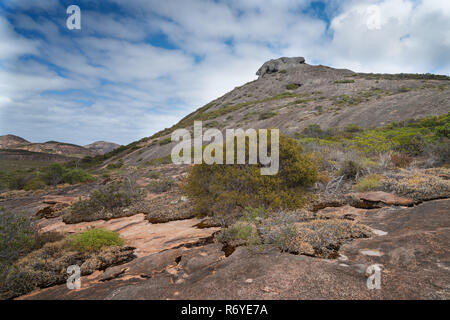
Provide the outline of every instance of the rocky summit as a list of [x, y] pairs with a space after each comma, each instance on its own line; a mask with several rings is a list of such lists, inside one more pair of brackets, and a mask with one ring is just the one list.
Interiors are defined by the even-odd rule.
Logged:
[[[307, 64], [303, 57], [283, 58], [266, 61], [257, 72], [258, 79], [240, 86], [189, 114], [174, 126], [125, 146], [99, 142], [84, 146], [88, 156], [65, 159], [48, 158], [37, 169], [20, 157], [21, 168], [17, 169], [5, 157], [0, 177], [0, 227], [8, 232], [8, 239], [23, 239], [22, 234], [33, 234], [31, 241], [1, 247], [9, 260], [1, 264], [0, 297], [4, 299], [382, 299], [450, 299], [450, 254], [449, 250], [450, 206], [449, 131], [450, 77], [430, 74], [370, 74]], [[171, 139], [172, 131], [181, 128], [192, 130], [193, 121], [203, 121], [204, 128], [216, 128], [222, 131], [232, 128], [280, 128], [280, 171], [278, 176], [261, 178], [250, 164], [227, 167], [171, 163], [170, 153], [175, 144]], [[16, 137], [7, 136], [0, 139], [5, 152], [14, 153], [14, 149], [37, 153], [47, 146], [61, 156], [83, 147], [69, 147], [50, 142], [41, 148]], [[81, 288], [68, 290], [66, 268], [73, 264], [81, 266]], [[11, 224], [19, 225], [23, 233], [15, 234]]]
[[300, 64], [306, 63], [305, 62], [305, 58], [301, 57], [295, 57], [291, 58], [285, 57], [280, 57], [282, 58], [274, 59], [270, 60], [266, 62], [260, 67], [256, 73], [256, 75], [260, 76], [261, 77], [265, 75], [266, 74], [274, 73], [280, 71], [286, 71], [291, 68], [296, 67]]

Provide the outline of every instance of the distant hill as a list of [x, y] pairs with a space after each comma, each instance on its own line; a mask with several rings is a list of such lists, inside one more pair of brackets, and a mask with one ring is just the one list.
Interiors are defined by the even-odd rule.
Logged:
[[32, 151], [30, 152], [49, 154], [55, 154], [64, 156], [69, 157], [81, 158], [87, 156], [95, 156], [97, 153], [94, 151], [77, 145], [52, 141], [41, 143], [22, 143], [18, 144], [10, 145], [6, 148], [2, 147], [1, 149], [10, 149]]
[[88, 156], [94, 156], [112, 151], [120, 145], [107, 142], [95, 142], [85, 147], [73, 144], [54, 141], [49, 141], [42, 143], [32, 143], [20, 137], [9, 134], [8, 135], [0, 136], [0, 160], [8, 161], [43, 162], [54, 162], [67, 161]]
[[29, 144], [30, 142], [18, 136], [17, 136], [9, 134], [7, 135], [0, 136], [0, 149], [4, 149], [9, 148], [16, 145], [23, 144]]
[[121, 146], [120, 145], [115, 143], [114, 143], [102, 141], [97, 141], [95, 142], [84, 146], [84, 148], [91, 150], [97, 153], [102, 155], [104, 154], [112, 151]]

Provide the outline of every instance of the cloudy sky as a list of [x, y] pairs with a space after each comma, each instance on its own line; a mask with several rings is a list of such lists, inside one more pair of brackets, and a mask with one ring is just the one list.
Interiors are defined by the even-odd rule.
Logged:
[[[188, 113], [238, 86], [255, 79], [255, 71], [264, 61], [282, 56], [304, 56], [309, 64], [321, 64], [366, 72], [398, 72], [450, 74], [450, 0], [369, 0], [365, 1], [243, 0], [206, 1], [202, 0], [113, 0], [109, 1], [43, 0], [2, 0], [0, 4], [0, 134], [16, 134], [34, 142], [56, 140], [84, 145], [97, 140], [103, 140], [126, 144], [171, 126]], [[81, 30], [69, 30], [66, 25], [68, 5], [77, 4], [81, 10]]]

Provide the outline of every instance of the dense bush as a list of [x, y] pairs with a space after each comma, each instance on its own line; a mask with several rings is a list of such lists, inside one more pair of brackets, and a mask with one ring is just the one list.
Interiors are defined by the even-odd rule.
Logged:
[[[314, 183], [317, 179], [317, 167], [310, 157], [303, 153], [303, 149], [292, 139], [280, 134], [279, 147], [279, 154], [280, 168], [278, 173], [272, 176], [260, 174], [260, 165], [246, 165], [197, 164], [192, 167], [184, 187], [185, 192], [192, 199], [199, 214], [224, 214], [239, 211], [248, 206], [256, 207], [287, 208], [301, 207], [305, 201], [305, 189]], [[224, 160], [227, 155], [224, 149]]]

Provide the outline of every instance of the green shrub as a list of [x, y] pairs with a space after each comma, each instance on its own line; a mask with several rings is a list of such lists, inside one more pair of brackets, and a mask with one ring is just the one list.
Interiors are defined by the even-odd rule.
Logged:
[[7, 285], [6, 280], [7, 275], [13, 263], [21, 257], [30, 252], [35, 247], [35, 229], [33, 226], [31, 219], [23, 215], [14, 214], [6, 212], [3, 208], [0, 208], [0, 291]]
[[161, 173], [159, 172], [153, 171], [149, 173], [148, 176], [149, 178], [154, 179], [159, 179], [161, 177]]
[[43, 178], [46, 183], [46, 184], [50, 185], [55, 186], [63, 181], [63, 174], [65, 173], [65, 169], [61, 164], [57, 163], [51, 165], [47, 168], [43, 174]]
[[223, 127], [223, 124], [218, 122], [219, 121], [210, 121], [204, 124], [204, 128], [219, 128]]
[[[243, 165], [197, 164], [192, 167], [183, 188], [194, 204], [198, 214], [226, 214], [249, 206], [254, 207], [289, 208], [301, 207], [305, 202], [305, 189], [314, 183], [317, 178], [317, 167], [310, 157], [302, 153], [303, 149], [296, 141], [280, 134], [279, 147], [279, 153], [280, 169], [277, 175], [261, 175], [259, 164], [251, 165], [247, 164]], [[227, 155], [224, 148], [224, 160]], [[248, 153], [248, 141], [246, 147]]]
[[259, 115], [259, 120], [263, 120], [268, 119], [277, 115], [277, 113], [276, 112], [266, 111], [268, 112], [264, 112]]
[[116, 163], [112, 163], [108, 164], [106, 168], [109, 170], [112, 170], [121, 168], [123, 165], [123, 161], [121, 160]]
[[64, 171], [63, 178], [62, 176], [64, 182], [72, 184], [82, 183], [86, 182], [91, 181], [95, 178], [94, 177], [82, 169], [75, 168], [73, 169], [68, 169], [65, 173]]
[[44, 189], [46, 186], [45, 182], [41, 179], [37, 177], [35, 177], [27, 182], [24, 187], [23, 189], [27, 191], [33, 190], [37, 190]]
[[145, 162], [146, 165], [153, 165], [168, 164], [172, 163], [171, 155], [170, 154], [168, 155], [163, 157], [157, 158], [152, 159]]
[[440, 137], [450, 138], [450, 122], [448, 122], [441, 126], [437, 126], [435, 129], [436, 131], [436, 135], [437, 135]]
[[302, 130], [302, 134], [304, 137], [315, 138], [323, 138], [327, 136], [326, 132], [321, 129], [320, 125], [316, 124], [312, 124]]
[[30, 251], [35, 244], [35, 229], [30, 218], [24, 215], [5, 212], [4, 208], [0, 208], [0, 263], [3, 264], [11, 263]]
[[166, 138], [165, 138], [159, 141], [159, 144], [160, 146], [165, 145], [171, 143], [171, 139], [172, 138], [168, 137]]
[[98, 228], [92, 228], [84, 232], [71, 236], [68, 240], [68, 244], [71, 248], [80, 252], [93, 251], [97, 251], [101, 249], [106, 246], [120, 246], [124, 244], [124, 240], [116, 233], [112, 231], [107, 230]]
[[354, 187], [354, 189], [360, 192], [376, 190], [380, 187], [380, 182], [382, 178], [382, 176], [375, 174], [371, 174], [360, 179]]
[[28, 173], [18, 172], [13, 172], [15, 173], [11, 173], [8, 177], [8, 188], [12, 190], [20, 190], [24, 188], [28, 182], [32, 179], [32, 175]]
[[362, 129], [358, 126], [354, 124], [351, 124], [347, 125], [344, 129], [345, 132], [348, 132], [353, 133], [362, 131]]
[[[28, 293], [36, 289], [49, 287], [65, 283], [68, 277], [67, 270], [68, 266], [72, 265], [76, 265], [80, 266], [82, 276], [91, 274], [96, 270], [103, 270], [110, 266], [128, 262], [135, 257], [132, 248], [119, 245], [124, 242], [114, 236], [104, 233], [100, 234], [98, 233], [91, 235], [74, 236], [75, 240], [72, 246], [72, 238], [68, 237], [56, 242], [47, 243], [41, 248], [31, 252], [14, 263], [8, 274], [3, 286], [0, 289], [0, 298], [9, 299]], [[103, 249], [96, 249], [99, 247]]]
[[308, 222], [298, 223], [295, 226], [295, 230], [292, 236], [287, 239], [287, 251], [294, 253], [318, 256], [324, 258], [335, 258], [339, 255], [338, 252], [340, 246], [352, 239], [363, 238], [368, 238], [372, 234], [369, 228], [364, 225], [344, 219], [328, 219], [326, 220], [316, 220]]
[[85, 221], [91, 221], [110, 218], [114, 217], [114, 213], [122, 213], [123, 208], [129, 206], [134, 202], [142, 199], [143, 194], [132, 182], [126, 181], [124, 182], [114, 182], [100, 188], [92, 191], [88, 199], [75, 202], [71, 205], [70, 213], [64, 216], [63, 219], [66, 223], [75, 223]]
[[300, 87], [301, 85], [293, 83], [291, 84], [287, 84], [286, 87], [287, 90], [294, 90]]
[[338, 174], [343, 176], [348, 179], [353, 179], [357, 177], [358, 175], [362, 174], [363, 168], [358, 162], [351, 160], [347, 160], [343, 162]]
[[150, 192], [157, 193], [161, 193], [169, 191], [174, 185], [175, 184], [173, 179], [167, 178], [164, 179], [156, 181], [152, 181], [147, 187], [147, 188]]
[[354, 83], [355, 81], [351, 79], [345, 79], [343, 80], [337, 80], [333, 83], [338, 84], [343, 84], [350, 83]]

